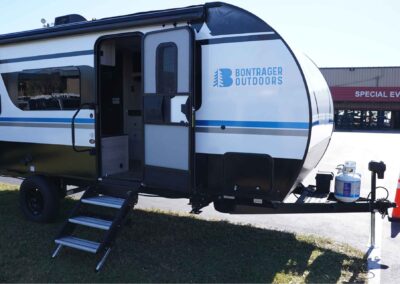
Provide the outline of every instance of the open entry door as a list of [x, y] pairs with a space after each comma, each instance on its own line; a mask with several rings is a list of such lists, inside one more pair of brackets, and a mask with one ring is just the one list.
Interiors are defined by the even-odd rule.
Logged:
[[145, 162], [144, 181], [147, 186], [186, 192], [190, 190], [191, 178], [193, 124], [194, 117], [193, 100], [193, 46], [194, 38], [193, 31], [187, 27], [149, 33], [144, 38], [143, 50], [144, 90], [144, 126]]

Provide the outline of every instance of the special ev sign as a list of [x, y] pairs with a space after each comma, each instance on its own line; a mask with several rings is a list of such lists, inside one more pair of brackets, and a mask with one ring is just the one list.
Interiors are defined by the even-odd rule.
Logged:
[[400, 102], [400, 87], [330, 87], [331, 92], [334, 100], [338, 101], [361, 102]]
[[227, 68], [219, 68], [214, 72], [213, 77], [213, 87], [231, 87], [232, 85], [237, 86], [242, 86], [283, 85], [283, 67], [279, 66], [275, 66], [273, 67], [264, 67], [242, 68], [237, 68], [233, 69]]

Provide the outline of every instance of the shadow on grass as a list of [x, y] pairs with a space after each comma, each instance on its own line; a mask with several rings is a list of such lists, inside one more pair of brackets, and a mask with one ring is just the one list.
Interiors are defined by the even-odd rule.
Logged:
[[68, 199], [62, 205], [63, 216], [54, 224], [35, 224], [24, 220], [18, 208], [18, 195], [16, 190], [2, 190], [0, 194], [0, 225], [2, 229], [0, 240], [0, 282], [290, 282], [317, 282], [360, 281], [360, 277], [365, 271], [365, 261], [360, 257], [341, 252], [336, 252], [313, 241], [301, 240], [292, 234], [220, 222], [205, 221], [188, 217], [182, 217], [161, 213], [136, 210], [131, 214], [132, 224], [123, 230], [114, 247], [102, 272], [95, 274], [94, 270], [98, 257], [91, 254], [64, 248], [56, 259], [50, 259], [55, 246], [53, 240], [68, 212], [76, 202]]

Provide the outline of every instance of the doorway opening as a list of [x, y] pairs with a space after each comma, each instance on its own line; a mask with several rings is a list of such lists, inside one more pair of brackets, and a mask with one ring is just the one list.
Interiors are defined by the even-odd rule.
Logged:
[[103, 38], [97, 45], [97, 62], [99, 117], [99, 125], [98, 129], [101, 142], [100, 164], [101, 176], [124, 180], [142, 180], [143, 176], [144, 144], [143, 126], [142, 67], [141, 60], [142, 54], [142, 34], [131, 34], [129, 35]]

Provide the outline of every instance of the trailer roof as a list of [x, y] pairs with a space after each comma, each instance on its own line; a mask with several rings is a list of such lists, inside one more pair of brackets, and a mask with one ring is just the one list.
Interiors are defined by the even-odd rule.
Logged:
[[249, 33], [266, 32], [276, 32], [260, 18], [245, 10], [235, 6], [221, 2], [212, 2], [207, 4], [172, 9], [144, 12], [95, 20], [77, 22], [59, 25], [51, 27], [0, 35], [0, 44], [6, 44], [71, 35], [102, 31], [114, 30], [132, 27], [180, 22], [190, 22], [197, 31], [202, 27], [203, 23], [206, 22], [211, 34], [215, 36], [219, 35]]
[[93, 32], [100, 30], [110, 30], [136, 26], [187, 21], [193, 22], [204, 19], [206, 7], [214, 7], [223, 5], [223, 3], [215, 2], [203, 5], [199, 5], [180, 8], [142, 12], [126, 15], [86, 21], [65, 24], [49, 27], [0, 35], [0, 44], [5, 44], [17, 42], [33, 40], [75, 34]]

